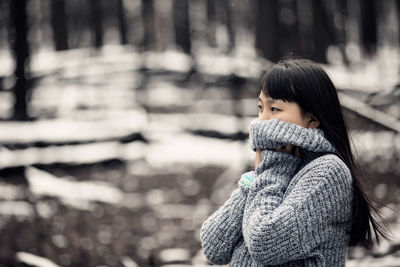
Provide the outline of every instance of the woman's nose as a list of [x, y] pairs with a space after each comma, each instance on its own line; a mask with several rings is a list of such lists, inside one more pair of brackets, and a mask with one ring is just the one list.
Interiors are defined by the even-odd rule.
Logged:
[[260, 112], [258, 118], [259, 116], [259, 120], [268, 120], [271, 118], [269, 118], [270, 116], [268, 112], [266, 111], [262, 111], [264, 112]]

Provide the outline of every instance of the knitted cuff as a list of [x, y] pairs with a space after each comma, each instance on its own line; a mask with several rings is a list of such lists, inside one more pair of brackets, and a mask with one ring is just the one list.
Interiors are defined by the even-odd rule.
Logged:
[[255, 172], [253, 171], [248, 171], [250, 172], [243, 173], [241, 176], [240, 181], [239, 179], [238, 183], [240, 187], [249, 188], [252, 184], [254, 182], [255, 176]]
[[325, 137], [323, 131], [318, 128], [305, 128], [299, 125], [292, 123], [275, 119], [261, 121], [256, 119], [250, 123], [249, 136], [251, 144], [251, 148], [254, 152], [258, 148], [262, 150], [268, 149], [272, 149], [283, 146], [287, 144], [292, 144], [311, 151], [318, 152], [335, 152], [335, 148], [331, 144]]

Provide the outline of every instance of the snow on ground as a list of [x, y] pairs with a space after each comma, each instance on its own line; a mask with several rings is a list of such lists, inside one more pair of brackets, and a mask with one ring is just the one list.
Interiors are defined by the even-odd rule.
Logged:
[[161, 129], [165, 131], [168, 130], [174, 131], [187, 130], [192, 130], [215, 131], [222, 134], [228, 135], [232, 135], [238, 132], [248, 133], [249, 123], [255, 118], [253, 117], [238, 118], [233, 116], [219, 114], [205, 113], [200, 113], [196, 114], [188, 113], [184, 114], [180, 113], [172, 113], [164, 114], [160, 113], [154, 114], [155, 113], [149, 115], [149, 119], [150, 123], [146, 129], [146, 136], [151, 135], [157, 135]]
[[23, 191], [20, 187], [2, 182], [0, 182], [0, 199], [3, 200], [16, 200], [21, 199], [24, 195]]
[[189, 134], [179, 133], [163, 133], [163, 137], [159, 137], [158, 141], [154, 145], [150, 145], [146, 150], [146, 158], [150, 165], [155, 167], [160, 168], [182, 164], [187, 164], [195, 166], [217, 165], [228, 166], [233, 165], [240, 166], [247, 162], [251, 152], [247, 145], [239, 141], [220, 140], [206, 137], [197, 137]]
[[141, 132], [146, 122], [146, 116], [144, 112], [134, 112], [130, 111], [128, 116], [103, 119], [99, 121], [69, 120], [71, 119], [44, 120], [28, 122], [18, 122], [12, 121], [0, 122], [2, 130], [0, 132], [0, 143], [5, 144], [22, 144], [39, 142], [54, 143], [82, 142], [97, 141], [116, 139], [127, 136], [133, 133]]
[[107, 183], [94, 181], [90, 182], [84, 182], [74, 181], [69, 177], [60, 178], [33, 167], [26, 168], [26, 175], [29, 185], [29, 187], [33, 194], [40, 196], [45, 196], [58, 197], [63, 203], [73, 207], [86, 209], [90, 207], [90, 203], [95, 201], [113, 204], [117, 204], [121, 202], [123, 197], [123, 193], [112, 185]]
[[[39, 118], [57, 118], [51, 123], [47, 120], [30, 123], [4, 124], [5, 131], [0, 134], [0, 141], [9, 140], [22, 143], [49, 140], [53, 142], [86, 141], [93, 139], [97, 143], [23, 148], [14, 147], [2, 148], [0, 152], [0, 167], [25, 166], [29, 187], [23, 191], [11, 186], [0, 184], [0, 214], [5, 218], [20, 216], [22, 220], [33, 217], [36, 211], [41, 218], [48, 220], [59, 214], [54, 208], [58, 200], [73, 209], [65, 211], [70, 218], [95, 206], [103, 211], [107, 218], [132, 219], [128, 225], [143, 224], [138, 232], [148, 231], [151, 235], [133, 237], [131, 228], [126, 231], [138, 246], [137, 254], [146, 258], [149, 252], [163, 244], [170, 247], [162, 249], [159, 255], [164, 261], [178, 259], [188, 262], [190, 249], [171, 241], [188, 233], [192, 240], [185, 239], [189, 244], [199, 242], [198, 224], [205, 219], [213, 207], [227, 199], [233, 183], [243, 169], [255, 159], [247, 140], [235, 141], [230, 140], [231, 136], [239, 132], [247, 133], [256, 105], [255, 99], [233, 101], [228, 88], [180, 88], [163, 78], [149, 79], [142, 93], [134, 90], [144, 76], [135, 70], [143, 66], [158, 70], [168, 70], [184, 74], [192, 65], [192, 59], [176, 51], [139, 53], [130, 47], [108, 46], [97, 52], [85, 49], [57, 53], [47, 52], [32, 56], [32, 67], [34, 75], [43, 75], [33, 94], [31, 109]], [[372, 60], [347, 69], [339, 65], [325, 66], [338, 87], [372, 91], [392, 89], [397, 79], [393, 72], [398, 70], [396, 61], [380, 63]], [[51, 165], [57, 163], [80, 164], [104, 162], [113, 159], [121, 159], [127, 166], [129, 185], [120, 188], [120, 184], [82, 180], [64, 175], [58, 175], [31, 166], [35, 164]], [[228, 56], [206, 51], [196, 56], [198, 70], [204, 73], [223, 75], [234, 73], [247, 77], [257, 78], [264, 67], [271, 63], [256, 59], [253, 53], [239, 53]], [[368, 165], [379, 164], [379, 171], [389, 171], [393, 166], [381, 164], [399, 156], [400, 147], [398, 135], [388, 131], [368, 132], [354, 132], [356, 149]], [[392, 266], [397, 264], [394, 257], [388, 256], [383, 259], [373, 259], [362, 254], [365, 259], [349, 260], [348, 266]], [[143, 96], [148, 108], [162, 109], [168, 106], [186, 108], [187, 112], [163, 112], [146, 114], [136, 103], [139, 95]], [[105, 242], [116, 242], [101, 224], [109, 222], [96, 218], [88, 222], [101, 226], [93, 239]], [[149, 143], [137, 141], [126, 143], [106, 140], [139, 131]], [[195, 266], [206, 266], [206, 261], [200, 249], [191, 262]], [[391, 188], [379, 184], [375, 190], [379, 198], [385, 197]], [[9, 104], [11, 92], [0, 93], [0, 103]], [[81, 229], [68, 228], [65, 232], [66, 239], [72, 237]], [[124, 266], [137, 267], [137, 263], [126, 256], [123, 260]], [[232, 116], [236, 107], [244, 111], [245, 117], [240, 119]], [[223, 138], [212, 138], [199, 135], [209, 132], [219, 133]], [[0, 72], [9, 75], [12, 68], [1, 66]], [[10, 105], [0, 109], [0, 115], [9, 114]], [[8, 89], [12, 83], [7, 77], [2, 84]], [[214, 176], [212, 169], [217, 165], [221, 171]], [[380, 255], [387, 249], [393, 248], [393, 244], [383, 247]], [[206, 171], [201, 175], [194, 174], [203, 167]], [[145, 214], [134, 212], [146, 206]], [[117, 174], [118, 178], [125, 175], [121, 169]], [[108, 210], [125, 214], [115, 216]], [[138, 183], [148, 183], [146, 187], [139, 187]], [[121, 240], [116, 244], [127, 247]], [[99, 203], [108, 206], [104, 210]], [[167, 263], [163, 266], [175, 266]]]
[[24, 201], [1, 201], [0, 204], [0, 215], [5, 216], [14, 216], [18, 218], [25, 217], [32, 217], [33, 215], [33, 210], [32, 206], [28, 203]]
[[30, 266], [43, 267], [61, 267], [48, 259], [43, 257], [41, 257], [30, 253], [24, 252], [17, 252], [15, 257], [18, 261], [28, 265]]
[[142, 142], [136, 142], [125, 144], [118, 142], [101, 142], [99, 143], [77, 145], [60, 146], [38, 147], [32, 147], [21, 149], [10, 150], [4, 147], [0, 148], [0, 168], [23, 166], [29, 166], [35, 164], [53, 164], [57, 163], [76, 164], [87, 164], [105, 161], [115, 159], [135, 160], [143, 157], [144, 149]]
[[[184, 72], [188, 71], [192, 65], [192, 59], [186, 55], [173, 49], [161, 52], [153, 52], [139, 53], [134, 47], [109, 45], [96, 52], [86, 48], [57, 52], [44, 50], [34, 53], [31, 57], [31, 66], [33, 73], [39, 75], [59, 70], [68, 71], [65, 73], [71, 73], [72, 77], [97, 75], [109, 72], [110, 65], [114, 71], [136, 70], [143, 66], [154, 69]], [[366, 59], [357, 62], [348, 68], [338, 63], [324, 66], [337, 88], [354, 89], [375, 92], [391, 90], [399, 81], [400, 58], [398, 48], [383, 46], [378, 48], [378, 54], [371, 59]], [[255, 52], [237, 53], [227, 55], [208, 49], [198, 49], [196, 56], [196, 66], [200, 72], [209, 74], [224, 75], [235, 73], [248, 78], [258, 78], [263, 70], [269, 67], [271, 63], [255, 56]], [[1, 51], [0, 56], [4, 59], [0, 73], [1, 77], [12, 75], [13, 63], [7, 51]]]
[[[352, 131], [351, 134], [354, 144], [356, 150], [360, 160], [367, 163], [372, 163], [379, 159], [379, 163], [381, 164], [385, 162], [389, 164], [391, 159], [400, 158], [400, 135], [392, 132], [393, 131], [380, 131], [376, 132], [368, 131]], [[376, 167], [385, 169], [384, 166]]]
[[[248, 162], [253, 155], [247, 140], [241, 141], [235, 141], [194, 135], [188, 132], [195, 131], [208, 131], [222, 134], [228, 137], [240, 132], [247, 133], [249, 124], [253, 117], [247, 117], [240, 119], [233, 116], [202, 113], [188, 114], [172, 113], [166, 114], [158, 113], [148, 115], [148, 122], [140, 125], [141, 133], [150, 143], [137, 142], [121, 143], [117, 141], [101, 141], [101, 138], [122, 137], [138, 127], [134, 118], [131, 124], [121, 120], [88, 123], [78, 122], [65, 123], [65, 121], [45, 122], [37, 122], [38, 128], [32, 127], [35, 123], [20, 124], [11, 122], [4, 123], [17, 125], [5, 129], [0, 135], [0, 140], [5, 143], [29, 141], [31, 143], [44, 141], [49, 142], [88, 141], [98, 139], [102, 142], [64, 146], [30, 147], [10, 150], [4, 147], [0, 149], [0, 166], [28, 166], [34, 164], [69, 163], [87, 163], [119, 158], [125, 160], [146, 159], [152, 166], [159, 168], [180, 164], [199, 165], [216, 164], [227, 166], [232, 164], [239, 165], [243, 161]], [[390, 131], [352, 131], [354, 145], [361, 160], [369, 164], [376, 162], [380, 170], [389, 170], [392, 166], [386, 166], [394, 158], [399, 157], [400, 145], [400, 140], [398, 135]], [[47, 134], [53, 130], [53, 135]], [[14, 132], [15, 128], [20, 130]]]
[[395, 256], [388, 256], [384, 258], [379, 258], [367, 257], [363, 259], [357, 259], [347, 260], [346, 262], [346, 266], [349, 267], [392, 267], [399, 266], [399, 258]]
[[339, 64], [325, 65], [324, 68], [325, 69], [337, 88], [358, 90], [366, 92], [375, 92], [379, 93], [391, 91], [395, 86], [395, 85], [400, 83], [400, 47], [390, 47], [384, 46], [378, 48], [376, 56], [370, 59], [365, 59], [347, 68], [344, 66]]

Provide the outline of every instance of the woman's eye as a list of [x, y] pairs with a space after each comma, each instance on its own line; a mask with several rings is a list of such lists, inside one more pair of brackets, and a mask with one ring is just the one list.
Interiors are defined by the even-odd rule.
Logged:
[[262, 107], [259, 105], [258, 104], [258, 108], [260, 111]]
[[274, 107], [271, 107], [271, 111], [279, 111], [279, 109]]

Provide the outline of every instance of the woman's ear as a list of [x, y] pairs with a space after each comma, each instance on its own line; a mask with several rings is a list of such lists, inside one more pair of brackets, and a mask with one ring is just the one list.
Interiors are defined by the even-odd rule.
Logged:
[[317, 128], [320, 124], [319, 120], [313, 115], [309, 113], [307, 115], [308, 119], [307, 128]]

